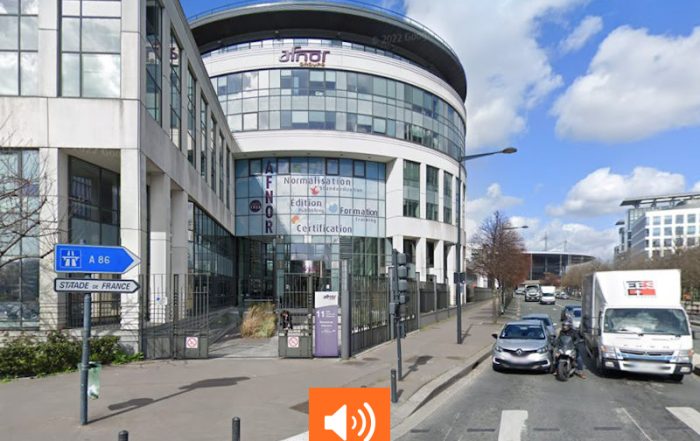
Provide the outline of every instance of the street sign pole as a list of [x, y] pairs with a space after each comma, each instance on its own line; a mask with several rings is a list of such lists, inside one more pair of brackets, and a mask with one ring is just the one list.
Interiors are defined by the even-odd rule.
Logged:
[[88, 404], [87, 400], [88, 384], [89, 357], [90, 353], [89, 340], [91, 333], [91, 293], [84, 293], [84, 307], [83, 328], [82, 357], [80, 369], [80, 419], [81, 425], [86, 425], [88, 422]]

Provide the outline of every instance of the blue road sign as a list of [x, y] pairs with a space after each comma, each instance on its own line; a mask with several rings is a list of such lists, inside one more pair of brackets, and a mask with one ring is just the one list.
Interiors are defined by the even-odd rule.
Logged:
[[116, 246], [97, 246], [87, 245], [57, 244], [54, 249], [55, 255], [55, 271], [61, 273], [104, 273], [121, 274], [128, 271], [140, 263], [140, 259], [124, 247]]

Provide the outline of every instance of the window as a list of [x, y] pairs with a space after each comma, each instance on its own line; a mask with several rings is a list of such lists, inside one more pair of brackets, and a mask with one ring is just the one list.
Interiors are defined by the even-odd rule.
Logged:
[[687, 222], [688, 224], [692, 224], [696, 223], [696, 214], [688, 214], [687, 218]]
[[223, 200], [225, 195], [224, 190], [224, 175], [225, 171], [224, 162], [224, 153], [226, 150], [223, 134], [219, 133], [219, 166], [218, 170], [219, 182], [219, 197]]
[[684, 227], [682, 226], [676, 226], [675, 229], [675, 235], [678, 236], [682, 236], [684, 233]]
[[162, 8], [158, 0], [147, 0], [146, 9], [146, 99], [146, 107], [150, 115], [160, 124], [161, 122], [161, 111], [162, 101], [161, 94], [162, 84], [161, 86], [162, 55], [161, 51], [162, 45]]
[[681, 224], [684, 223], [685, 217], [683, 214], [679, 214], [681, 215], [676, 215], [675, 219], [675, 223], [677, 224]]
[[665, 225], [669, 225], [672, 224], [673, 216], [669, 215], [665, 216], [664, 217], [664, 223]]
[[654, 216], [653, 219], [653, 225], [661, 225], [661, 217], [659, 216]]
[[409, 217], [420, 218], [420, 164], [415, 162], [404, 160], [403, 174], [404, 190], [403, 215]]
[[326, 159], [326, 174], [329, 175], [338, 175], [339, 173], [339, 163], [338, 159]]
[[667, 236], [671, 236], [673, 231], [672, 227], [665, 227], [664, 230], [664, 235]]
[[664, 239], [664, 247], [671, 247], [672, 245], [672, 239], [668, 238], [670, 239]]
[[356, 160], [354, 161], [353, 162], [353, 176], [356, 177], [365, 177], [365, 162]]
[[452, 219], [452, 176], [450, 173], [444, 172], [443, 179], [443, 222], [447, 223], [452, 224], [453, 220]]
[[687, 238], [687, 246], [690, 247], [696, 246], [697, 242], [697, 241], [695, 237], [691, 237]]
[[181, 110], [182, 106], [181, 91], [181, 56], [182, 50], [176, 38], [174, 30], [171, 30], [170, 59], [170, 85], [171, 91], [170, 114], [170, 134], [174, 144], [179, 149], [181, 149]]
[[430, 241], [426, 241], [426, 256], [427, 264], [428, 268], [433, 268], [435, 264], [435, 242]]
[[653, 236], [656, 237], [660, 236], [660, 228], [656, 227], [657, 228], [653, 228]]
[[653, 239], [652, 242], [652, 246], [656, 248], [660, 247], [660, 239]]
[[677, 237], [675, 241], [675, 243], [677, 247], [682, 247], [683, 245], [683, 238], [681, 237]]
[[187, 147], [187, 159], [194, 167], [195, 163], [196, 141], [197, 137], [196, 116], [196, 110], [195, 106], [196, 100], [196, 83], [195, 76], [189, 68], [188, 70], [187, 93], [188, 130]]
[[438, 220], [439, 204], [438, 197], [439, 199], [439, 171], [436, 167], [426, 166], [426, 219], [436, 221]]
[[207, 141], [208, 133], [208, 103], [202, 95], [200, 98], [200, 131], [201, 139], [199, 147], [200, 151], [200, 175], [205, 181], [207, 176], [207, 153], [208, 139]]
[[6, 0], [0, 2], [0, 95], [38, 95], [38, 16], [38, 2], [34, 0]]
[[[4, 208], [0, 220], [0, 252], [4, 264], [0, 270], [0, 328], [17, 327], [39, 327], [39, 243], [40, 237], [39, 224], [40, 204], [39, 200], [40, 171], [38, 150], [18, 150], [2, 148], [0, 152], [0, 186], [3, 190], [0, 194], [0, 205]], [[9, 217], [19, 219], [23, 225], [18, 230], [13, 226], [18, 224]]]
[[73, 7], [66, 7], [62, 9], [61, 28], [61, 95], [68, 97], [99, 97], [114, 98], [120, 96], [121, 65], [120, 53], [121, 45], [121, 5], [119, 1], [104, 1], [98, 16], [86, 8], [87, 1], [75, 1]]
[[697, 229], [698, 228], [694, 225], [689, 225], [687, 228], [687, 234], [688, 236], [692, 236], [696, 235]]
[[212, 116], [211, 121], [211, 131], [209, 151], [210, 173], [210, 186], [212, 190], [216, 193], [217, 186], [216, 185], [216, 168], [217, 164], [216, 157], [216, 138], [217, 124], [216, 120]]

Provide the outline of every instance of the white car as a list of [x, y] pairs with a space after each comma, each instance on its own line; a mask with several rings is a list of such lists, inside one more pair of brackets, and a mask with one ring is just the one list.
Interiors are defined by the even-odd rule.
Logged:
[[555, 304], [556, 299], [554, 293], [542, 293], [540, 299], [540, 304]]

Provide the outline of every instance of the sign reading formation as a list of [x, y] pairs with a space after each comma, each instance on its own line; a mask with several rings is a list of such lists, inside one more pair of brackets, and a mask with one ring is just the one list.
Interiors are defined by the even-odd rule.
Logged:
[[54, 280], [54, 291], [59, 292], [76, 292], [91, 293], [95, 292], [116, 293], [134, 293], [140, 288], [139, 284], [133, 280], [120, 280], [98, 279], [72, 279], [58, 278]]
[[116, 246], [101, 246], [85, 245], [57, 244], [55, 247], [55, 271], [58, 273], [100, 273], [121, 274], [127, 272], [140, 263], [140, 259], [124, 247]]

